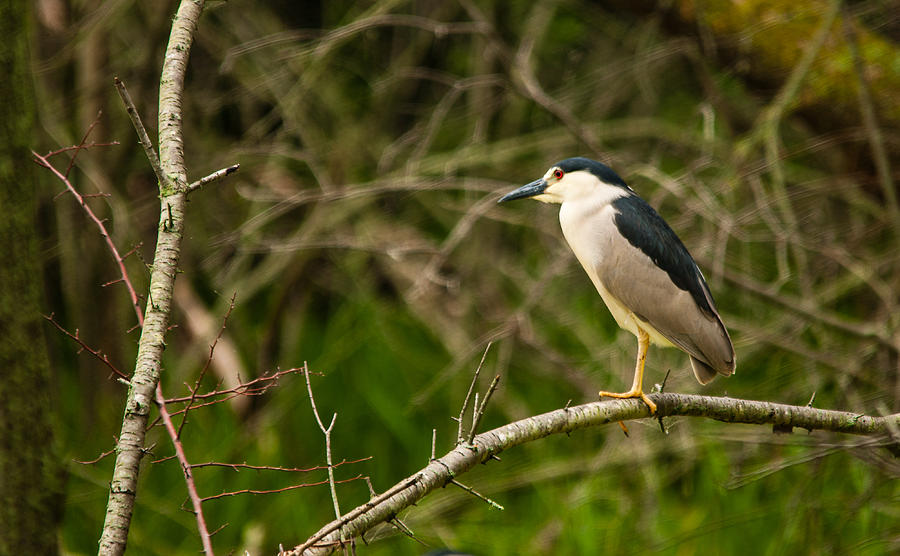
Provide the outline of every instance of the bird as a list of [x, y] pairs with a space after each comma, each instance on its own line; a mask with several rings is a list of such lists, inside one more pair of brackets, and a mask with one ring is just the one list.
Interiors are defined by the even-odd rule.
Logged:
[[599, 396], [623, 399], [641, 398], [652, 414], [656, 414], [657, 406], [642, 390], [644, 367], [650, 343], [665, 347], [677, 347], [689, 355], [693, 373], [700, 384], [705, 385], [718, 375], [729, 376], [735, 372], [736, 360], [733, 344], [716, 306], [703, 274], [683, 243], [662, 217], [607, 165], [584, 157], [575, 157], [563, 160], [551, 166], [543, 176], [502, 196], [497, 203], [526, 198], [560, 205], [559, 220], [564, 237], [619, 326], [637, 336], [638, 348], [633, 383], [629, 392], [620, 393], [601, 391]]

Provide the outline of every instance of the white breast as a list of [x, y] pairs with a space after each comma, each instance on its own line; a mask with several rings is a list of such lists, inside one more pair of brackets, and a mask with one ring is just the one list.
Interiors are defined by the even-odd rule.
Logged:
[[[615, 253], [632, 253], [633, 247], [621, 244], [628, 241], [618, 232], [614, 220], [616, 212], [611, 204], [614, 200], [629, 194], [621, 188], [603, 185], [588, 198], [561, 204], [559, 216], [563, 234], [577, 258], [594, 284], [604, 302], [620, 327], [636, 335], [638, 323], [649, 335], [652, 342], [664, 346], [674, 345], [647, 323], [639, 321], [636, 316], [605, 288], [596, 270], [602, 264], [620, 264], [612, 259]], [[646, 256], [638, 251], [638, 256]]]

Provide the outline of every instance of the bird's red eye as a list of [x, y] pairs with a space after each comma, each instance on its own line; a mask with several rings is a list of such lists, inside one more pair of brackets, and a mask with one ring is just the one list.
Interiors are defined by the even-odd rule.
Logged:
[[554, 170], [553, 175], [556, 180], [560, 180], [564, 177], [564, 172], [560, 169], [558, 168]]

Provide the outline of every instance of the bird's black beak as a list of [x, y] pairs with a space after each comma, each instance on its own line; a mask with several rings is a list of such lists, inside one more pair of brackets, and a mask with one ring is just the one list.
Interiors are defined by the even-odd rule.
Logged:
[[502, 197], [497, 203], [501, 203], [517, 199], [531, 197], [542, 194], [548, 185], [545, 179], [542, 178], [520, 187]]

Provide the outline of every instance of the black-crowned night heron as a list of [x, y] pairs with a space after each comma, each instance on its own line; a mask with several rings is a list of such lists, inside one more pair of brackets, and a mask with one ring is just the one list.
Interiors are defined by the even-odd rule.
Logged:
[[655, 414], [656, 406], [642, 390], [644, 364], [650, 342], [663, 346], [680, 348], [689, 355], [694, 374], [701, 384], [707, 384], [718, 374], [729, 376], [735, 371], [735, 354], [733, 346], [701, 271], [678, 237], [656, 211], [636, 194], [612, 169], [601, 163], [585, 158], [577, 157], [564, 160], [552, 166], [542, 178], [521, 187], [502, 197], [499, 202], [530, 197], [543, 202], [561, 204], [559, 218], [563, 234], [577, 258], [591, 279], [619, 326], [635, 334], [638, 340], [638, 353], [632, 389], [624, 393], [599, 392], [601, 396], [620, 398], [641, 398]]

